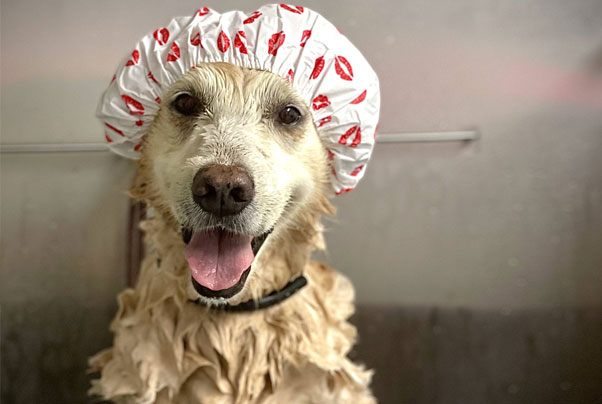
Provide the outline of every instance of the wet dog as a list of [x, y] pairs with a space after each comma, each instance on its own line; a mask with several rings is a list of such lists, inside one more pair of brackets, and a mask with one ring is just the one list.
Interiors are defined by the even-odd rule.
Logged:
[[308, 106], [286, 80], [268, 71], [248, 69], [225, 63], [199, 64], [174, 83], [163, 97], [160, 109], [144, 141], [136, 180], [131, 192], [134, 198], [146, 202], [153, 214], [142, 224], [148, 249], [136, 287], [119, 295], [120, 308], [111, 328], [115, 335], [114, 346], [91, 359], [92, 368], [102, 373], [90, 392], [119, 403], [348, 403], [358, 404], [375, 402], [368, 387], [372, 374], [346, 358], [355, 338], [355, 328], [346, 321], [353, 311], [353, 290], [347, 279], [332, 269], [308, 259], [312, 250], [324, 248], [320, 216], [334, 213], [325, 193], [329, 182], [327, 154], [319, 138]]

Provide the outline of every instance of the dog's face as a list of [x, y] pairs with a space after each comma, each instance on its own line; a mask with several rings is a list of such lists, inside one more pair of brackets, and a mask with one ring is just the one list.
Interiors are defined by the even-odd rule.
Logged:
[[262, 269], [252, 265], [263, 246], [288, 227], [296, 225], [296, 219], [317, 195], [321, 195], [326, 175], [326, 153], [320, 141], [308, 106], [287, 81], [270, 72], [247, 69], [224, 63], [200, 64], [173, 84], [163, 97], [161, 107], [144, 145], [145, 156], [151, 163], [151, 179], [163, 203], [181, 226], [186, 247], [185, 254], [191, 271], [193, 287], [207, 303], [227, 302], [244, 292], [248, 274]]

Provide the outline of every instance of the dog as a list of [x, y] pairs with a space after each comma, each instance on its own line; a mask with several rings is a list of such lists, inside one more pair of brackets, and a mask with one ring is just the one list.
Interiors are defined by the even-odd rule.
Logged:
[[[311, 251], [325, 248], [320, 216], [335, 214], [326, 192], [329, 170], [327, 153], [320, 140], [308, 106], [288, 80], [268, 71], [245, 68], [226, 63], [200, 63], [171, 85], [163, 97], [161, 106], [142, 144], [141, 157], [131, 196], [146, 203], [152, 214], [141, 224], [148, 249], [135, 287], [119, 294], [119, 310], [111, 325], [115, 345], [90, 359], [91, 370], [100, 372], [100, 377], [94, 381], [90, 392], [117, 403], [236, 404], [250, 403], [367, 404], [376, 402], [369, 388], [372, 372], [348, 359], [357, 331], [347, 320], [353, 314], [353, 287], [343, 275], [321, 263], [310, 260]], [[257, 303], [288, 288], [270, 307], [258, 308]]]

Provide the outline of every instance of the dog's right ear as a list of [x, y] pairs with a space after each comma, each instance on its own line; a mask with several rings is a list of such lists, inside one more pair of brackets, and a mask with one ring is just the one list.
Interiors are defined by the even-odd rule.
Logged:
[[152, 207], [153, 215], [160, 215], [167, 224], [173, 228], [179, 228], [175, 219], [171, 213], [168, 206], [164, 203], [163, 203], [150, 175], [152, 169], [145, 154], [143, 152], [139, 161], [138, 159], [138, 167], [132, 186], [127, 193], [134, 201], [143, 203], [147, 209]]
[[153, 184], [151, 173], [152, 168], [146, 155], [143, 152], [141, 157], [138, 161], [138, 165], [134, 180], [132, 185], [127, 194], [135, 201], [143, 202], [147, 204], [151, 205], [155, 208], [153, 209], [164, 210], [168, 209], [158, 202], [160, 200], [158, 192]]
[[149, 168], [145, 158], [143, 156], [138, 162], [138, 166], [134, 181], [131, 188], [129, 189], [128, 194], [130, 197], [136, 201], [144, 201], [149, 199], [149, 180], [147, 174], [149, 172]]

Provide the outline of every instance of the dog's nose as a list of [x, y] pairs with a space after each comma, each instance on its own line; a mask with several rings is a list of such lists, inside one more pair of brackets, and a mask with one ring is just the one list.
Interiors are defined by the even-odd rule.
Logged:
[[200, 169], [195, 175], [192, 185], [192, 192], [195, 202], [204, 210], [210, 213], [220, 216], [234, 215], [242, 211], [252, 200], [254, 196], [254, 184], [247, 172], [243, 169], [237, 166], [215, 165], [210, 165]]

